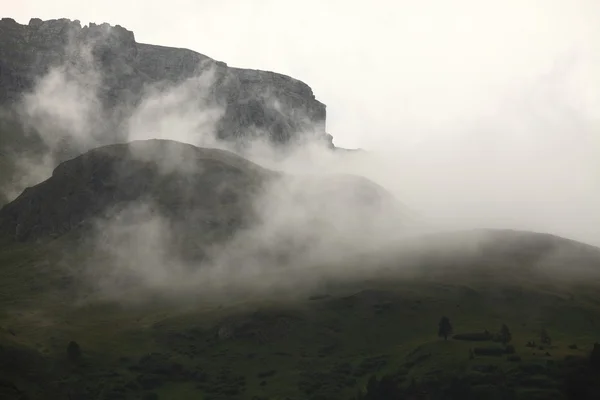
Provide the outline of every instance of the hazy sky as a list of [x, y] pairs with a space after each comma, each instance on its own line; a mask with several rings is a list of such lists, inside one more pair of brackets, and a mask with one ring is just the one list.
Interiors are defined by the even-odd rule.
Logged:
[[335, 0], [270, 1], [198, 0], [145, 1], [107, 0], [89, 3], [78, 0], [21, 0], [13, 2], [3, 1], [2, 14], [26, 24], [31, 17], [79, 19], [84, 25], [90, 22], [118, 24], [134, 31], [138, 42], [189, 48], [234, 66], [270, 70], [290, 75], [309, 83], [318, 98], [328, 106], [328, 129], [338, 146], [364, 148], [388, 155], [386, 164], [372, 175], [400, 198], [436, 220], [458, 221], [464, 225], [510, 227], [547, 231], [600, 244], [600, 23], [600, 0], [373, 0], [369, 1]]
[[[135, 32], [137, 41], [142, 42], [189, 48], [235, 66], [272, 70], [290, 75], [309, 83], [318, 98], [328, 105], [328, 127], [338, 145], [369, 148], [389, 146], [389, 140], [419, 140], [434, 134], [448, 134], [446, 129], [480, 124], [497, 112], [498, 103], [511, 101], [523, 85], [535, 85], [542, 73], [551, 74], [557, 63], [565, 64], [562, 73], [573, 75], [578, 106], [592, 109], [599, 106], [598, 98], [600, 39], [600, 2], [596, 0], [412, 0], [339, 1], [335, 0], [211, 0], [132, 1], [114, 0], [88, 3], [77, 0], [20, 0], [2, 5], [2, 16], [9, 16], [24, 24], [33, 16], [44, 19], [66, 17], [88, 22], [119, 24]], [[582, 82], [577, 73], [586, 73], [592, 81]]]

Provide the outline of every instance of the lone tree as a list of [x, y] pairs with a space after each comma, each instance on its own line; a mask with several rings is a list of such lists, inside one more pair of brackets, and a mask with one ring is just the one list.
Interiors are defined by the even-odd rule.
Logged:
[[450, 334], [452, 334], [453, 330], [452, 326], [448, 317], [444, 316], [443, 316], [440, 321], [439, 323], [438, 334], [439, 337], [444, 337], [445, 341], [447, 338]]
[[600, 370], [600, 345], [599, 343], [595, 343], [592, 351], [590, 357], [591, 364], [593, 368]]
[[552, 342], [552, 341], [550, 337], [545, 329], [542, 329], [540, 333], [540, 341], [542, 344], [550, 346]]
[[397, 382], [392, 376], [386, 375], [379, 380], [374, 375], [370, 378], [367, 384], [366, 392], [360, 394], [355, 398], [358, 400], [397, 400], [403, 398], [401, 389], [399, 387]]
[[509, 329], [506, 324], [502, 324], [498, 337], [499, 341], [505, 345], [509, 343], [512, 339], [512, 336]]
[[74, 362], [79, 362], [81, 358], [81, 351], [80, 347], [77, 342], [73, 341], [72, 341], [68, 344], [67, 349], [67, 357], [69, 361]]

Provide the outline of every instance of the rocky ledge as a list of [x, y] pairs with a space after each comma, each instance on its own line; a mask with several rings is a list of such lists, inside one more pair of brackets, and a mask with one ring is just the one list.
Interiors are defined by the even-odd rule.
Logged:
[[[3, 18], [0, 22], [0, 107], [15, 103], [26, 92], [33, 88], [37, 79], [54, 67], [68, 65], [77, 68], [92, 68], [100, 78], [98, 86], [98, 97], [113, 123], [107, 131], [118, 136], [119, 116], [139, 103], [148, 85], [177, 84], [211, 71], [210, 87], [197, 88], [199, 108], [208, 101], [219, 105], [224, 111], [216, 130], [217, 136], [222, 139], [238, 141], [249, 135], [250, 131], [264, 135], [273, 143], [285, 144], [312, 134], [332, 148], [332, 137], [325, 131], [326, 107], [316, 99], [310, 87], [301, 81], [273, 72], [232, 68], [226, 64], [190, 50], [138, 43], [135, 39], [134, 33], [118, 25], [105, 24], [84, 26], [77, 20], [61, 19], [44, 21], [34, 18], [25, 26], [9, 18]], [[120, 138], [109, 138], [106, 143]]]

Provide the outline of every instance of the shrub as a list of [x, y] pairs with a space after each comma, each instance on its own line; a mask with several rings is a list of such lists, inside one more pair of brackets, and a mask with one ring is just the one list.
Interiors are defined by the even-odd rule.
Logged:
[[150, 375], [142, 374], [143, 375], [138, 375], [137, 379], [137, 383], [145, 390], [150, 390], [155, 389], [163, 385], [163, 381], [162, 377], [154, 375]]
[[505, 354], [506, 354], [506, 350], [504, 348], [498, 347], [486, 347], [482, 348], [476, 348], [474, 349], [474, 353], [475, 355], [486, 356], [501, 356]]
[[508, 343], [512, 340], [512, 336], [509, 329], [506, 324], [503, 324], [499, 332], [498, 336], [498, 340], [504, 344]]
[[552, 341], [550, 337], [545, 329], [542, 329], [540, 333], [540, 340], [542, 344], [550, 346], [552, 342]]
[[81, 357], [81, 349], [77, 342], [73, 341], [72, 341], [68, 344], [67, 349], [67, 356], [68, 360], [72, 362], [76, 362], [80, 361]]
[[600, 369], [600, 345], [599, 343], [595, 343], [592, 351], [590, 355], [590, 360], [592, 367], [596, 369]]
[[257, 377], [262, 378], [267, 378], [272, 376], [276, 374], [276, 370], [269, 370], [267, 371], [261, 372], [257, 374]]
[[453, 329], [453, 328], [450, 321], [448, 317], [444, 316], [440, 319], [438, 326], [438, 336], [443, 337], [446, 341], [448, 336], [452, 333]]

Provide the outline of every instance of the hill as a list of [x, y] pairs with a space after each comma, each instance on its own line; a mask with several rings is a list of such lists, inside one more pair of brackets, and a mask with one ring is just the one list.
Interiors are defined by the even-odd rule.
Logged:
[[[600, 324], [600, 249], [563, 238], [541, 233], [487, 230], [394, 236], [383, 220], [398, 228], [404, 209], [380, 187], [362, 178], [347, 176], [291, 176], [265, 169], [230, 152], [162, 140], [151, 140], [98, 147], [59, 165], [49, 179], [24, 191], [17, 199], [0, 209], [0, 235], [0, 393], [6, 398], [110, 398], [145, 398], [268, 399], [295, 398], [352, 399], [361, 391], [396, 393], [392, 399], [411, 398], [595, 399], [598, 393], [597, 381], [589, 360]], [[454, 330], [447, 341], [436, 336], [440, 317], [448, 316]], [[504, 323], [512, 335], [509, 347], [495, 339]]]
[[123, 145], [111, 145], [94, 149], [59, 165], [48, 180], [26, 190], [18, 197], [0, 210], [0, 231], [16, 241], [31, 241], [44, 237], [57, 237], [90, 221], [119, 211], [134, 203], [141, 203], [146, 199], [158, 207], [157, 212], [166, 213], [183, 227], [183, 221], [188, 226], [224, 226], [241, 223], [245, 211], [250, 209], [251, 195], [274, 174], [232, 153], [215, 149], [203, 149], [175, 142], [159, 140], [149, 140]]
[[[123, 297], [105, 300], [81, 297], [79, 276], [72, 274], [85, 259], [64, 256], [69, 247], [59, 240], [40, 245], [23, 244], [0, 252], [1, 293], [0, 352], [4, 388], [11, 398], [44, 398], [49, 391], [59, 398], [147, 398], [266, 399], [295, 398], [352, 399], [361, 389], [375, 391], [372, 376], [389, 376], [405, 395], [379, 398], [467, 399], [490, 398], [515, 399], [595, 399], [598, 393], [597, 376], [588, 361], [600, 327], [599, 276], [599, 250], [563, 239], [534, 233], [503, 231], [489, 231], [476, 233], [446, 233], [435, 246], [427, 237], [397, 247], [411, 250], [412, 256], [383, 257], [380, 253], [334, 264], [304, 265], [301, 270], [323, 278], [306, 287], [292, 269], [287, 271], [289, 286], [260, 275], [269, 290], [243, 293], [209, 291], [205, 281], [192, 281], [196, 296], [142, 299], [132, 286], [123, 286]], [[557, 248], [563, 254], [588, 254], [576, 267], [582, 270], [595, 270], [593, 274], [554, 274], [537, 261], [555, 258]], [[454, 330], [448, 341], [437, 337], [439, 318], [448, 315]], [[508, 347], [493, 339], [505, 323], [513, 336]], [[82, 355], [69, 356], [69, 342], [75, 341]], [[460, 246], [441, 246], [459, 236]], [[170, 288], [180, 292], [181, 285]]]
[[[332, 224], [341, 224], [340, 218], [327, 210], [341, 197], [346, 203], [342, 207], [352, 207], [354, 216], [365, 229], [383, 202], [391, 203], [396, 202], [389, 193], [365, 179], [351, 176], [309, 177], [288, 177], [261, 167], [233, 153], [224, 150], [203, 148], [167, 140], [148, 140], [99, 147], [60, 164], [48, 180], [27, 189], [13, 201], [0, 209], [0, 236], [11, 242], [37, 242], [60, 237], [66, 234], [82, 238], [90, 235], [102, 221], [132, 218], [127, 223], [141, 223], [153, 218], [159, 218], [169, 225], [169, 242], [178, 244], [178, 252], [184, 250], [199, 255], [205, 248], [229, 239], [235, 232], [249, 228], [254, 224], [264, 223], [268, 213], [310, 211], [313, 216], [319, 215]], [[279, 195], [277, 202], [270, 200]], [[145, 215], [138, 214], [144, 208]], [[290, 210], [283, 210], [284, 204]]]

